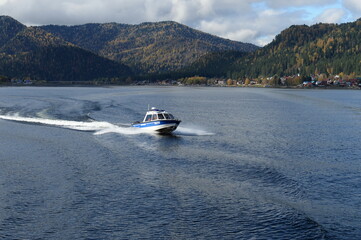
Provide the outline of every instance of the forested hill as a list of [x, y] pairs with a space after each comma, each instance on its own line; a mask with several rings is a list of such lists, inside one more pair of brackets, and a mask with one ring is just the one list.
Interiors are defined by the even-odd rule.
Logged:
[[[224, 39], [198, 31], [181, 24], [174, 22], [145, 23], [137, 25], [130, 25], [113, 23], [101, 24], [89, 24], [74, 26], [59, 26], [51, 25], [39, 27], [27, 27], [10, 17], [0, 16], [0, 80], [4, 76], [11, 78], [25, 78], [62, 81], [76, 81], [80, 80], [89, 81], [95, 79], [125, 79], [135, 74], [147, 74], [155, 78], [166, 77], [181, 78], [185, 76], [200, 75], [210, 77], [229, 77], [233, 79], [277, 76], [302, 75], [309, 76], [315, 74], [361, 76], [361, 19], [354, 22], [341, 24], [318, 24], [311, 26], [302, 25], [292, 26], [284, 30], [269, 44], [262, 48], [249, 44]], [[168, 72], [175, 71], [173, 75]]]
[[131, 76], [132, 72], [129, 67], [117, 62], [97, 55], [87, 50], [82, 49], [38, 27], [28, 27], [9, 17], [4, 16], [0, 16], [0, 75], [2, 79], [18, 78], [23, 79], [27, 78], [35, 80], [58, 81], [89, 81], [101, 78], [116, 78], [121, 80]]
[[7, 16], [0, 16], [0, 48], [5, 44], [11, 39], [17, 35], [15, 34], [17, 34], [26, 28], [26, 26], [24, 25], [12, 18]]
[[101, 24], [88, 24], [76, 26], [56, 26], [52, 25], [40, 27], [43, 29], [69, 42], [107, 58], [114, 60], [119, 60], [131, 66], [138, 71], [156, 73], [179, 69], [192, 63], [208, 53], [213, 52], [228, 51], [232, 50], [246, 52], [250, 52], [259, 48], [255, 45], [228, 40], [195, 30], [184, 25], [170, 21], [165, 22], [151, 23], [144, 23], [137, 25], [130, 25], [113, 23]]
[[127, 79], [135, 74], [146, 74], [151, 73], [156, 74], [180, 69], [198, 61], [200, 57], [215, 52], [231, 51], [250, 52], [260, 48], [255, 45], [228, 40], [190, 28], [186, 26], [172, 21], [153, 23], [145, 23], [134, 25], [112, 23], [100, 24], [87, 24], [75, 26], [57, 26], [53, 25], [33, 27], [27, 27], [9, 16], [0, 16], [0, 79], [18, 78], [22, 79], [26, 78], [53, 81], [76, 81], [80, 80], [89, 81], [95, 79]]
[[[283, 76], [300, 74], [306, 76], [315, 75], [323, 73], [327, 75], [349, 75], [352, 77], [361, 75], [361, 19], [354, 22], [342, 24], [318, 24], [311, 26], [302, 25], [296, 26], [292, 26], [280, 33], [273, 42], [262, 48], [252, 53], [234, 58], [223, 58], [218, 55], [218, 64], [226, 67], [222, 68], [222, 73], [218, 72], [217, 75], [221, 75], [230, 77], [234, 79], [246, 77], [267, 77], [276, 75]], [[212, 70], [217, 63], [217, 59], [208, 56], [203, 61], [199, 61], [191, 66], [194, 74]], [[203, 68], [200, 69], [199, 62], [202, 62]]]
[[10, 39], [0, 48], [3, 53], [14, 55], [21, 53], [31, 52], [43, 47], [60, 46], [64, 45], [65, 46], [74, 46], [67, 42], [48, 33], [43, 30], [36, 27], [28, 27], [17, 33], [14, 37]]

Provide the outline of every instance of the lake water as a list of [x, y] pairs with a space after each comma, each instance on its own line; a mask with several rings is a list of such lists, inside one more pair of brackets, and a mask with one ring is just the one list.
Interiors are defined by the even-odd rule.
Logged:
[[[234, 88], [130, 87], [100, 88], [0, 87], [0, 239], [361, 239], [361, 92], [346, 90], [302, 90]], [[129, 127], [131, 122], [142, 120], [149, 104], [169, 111], [183, 121], [173, 136], [162, 136], [145, 133]]]

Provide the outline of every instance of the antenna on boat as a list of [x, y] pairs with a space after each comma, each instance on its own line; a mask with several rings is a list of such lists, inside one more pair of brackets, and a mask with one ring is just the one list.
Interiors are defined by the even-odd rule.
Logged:
[[149, 103], [148, 106], [148, 112], [150, 108], [150, 107]]

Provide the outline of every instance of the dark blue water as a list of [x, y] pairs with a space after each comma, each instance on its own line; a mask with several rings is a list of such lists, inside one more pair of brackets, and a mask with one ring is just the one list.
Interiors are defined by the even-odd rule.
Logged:
[[[361, 92], [344, 90], [299, 90], [220, 88], [163, 88], [141, 87], [97, 88], [30, 88], [0, 88], [0, 239], [359, 239], [361, 235]], [[142, 119], [148, 105], [166, 109], [183, 121], [173, 136], [160, 136], [137, 131], [129, 127], [130, 123]]]

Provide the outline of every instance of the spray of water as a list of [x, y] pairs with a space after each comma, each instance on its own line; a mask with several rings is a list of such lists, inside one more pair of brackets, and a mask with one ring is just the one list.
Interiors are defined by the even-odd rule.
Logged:
[[210, 132], [209, 132], [198, 127], [193, 126], [191, 127], [185, 127], [179, 126], [175, 132], [175, 134], [179, 135], [190, 136], [210, 136], [215, 134]]

